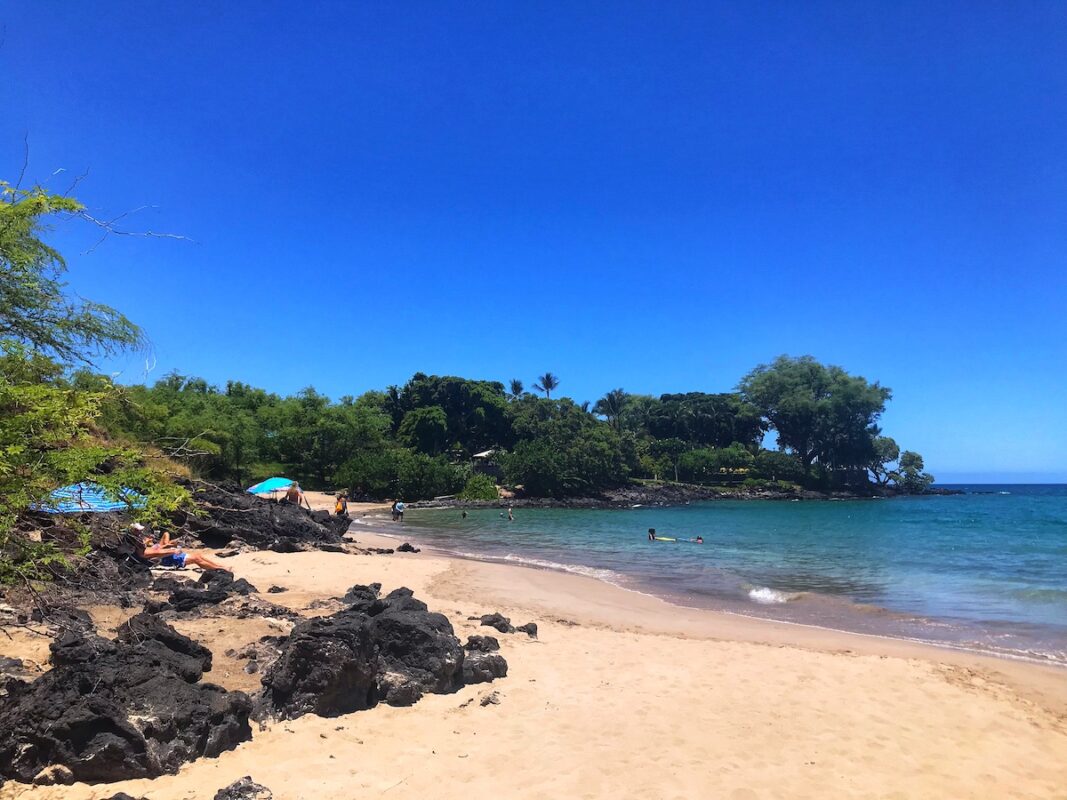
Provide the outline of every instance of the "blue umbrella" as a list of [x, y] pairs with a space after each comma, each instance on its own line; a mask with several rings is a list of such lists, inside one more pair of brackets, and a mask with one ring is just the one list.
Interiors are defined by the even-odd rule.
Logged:
[[291, 479], [283, 477], [271, 477], [247, 489], [248, 493], [256, 494], [267, 493], [278, 491], [287, 490], [294, 481]]
[[31, 505], [33, 509], [46, 512], [67, 514], [87, 512], [100, 513], [145, 508], [146, 497], [131, 489], [125, 488], [118, 489], [117, 496], [111, 495], [100, 485], [92, 482], [81, 482], [57, 489], [51, 493], [46, 503]]

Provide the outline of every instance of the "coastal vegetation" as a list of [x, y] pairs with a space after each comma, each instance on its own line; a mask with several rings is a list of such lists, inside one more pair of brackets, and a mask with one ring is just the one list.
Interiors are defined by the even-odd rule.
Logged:
[[[72, 297], [63, 284], [66, 262], [45, 240], [50, 222], [68, 217], [99, 225], [74, 198], [0, 182], [0, 532], [10, 531], [18, 514], [63, 484], [90, 479], [112, 491], [129, 487], [149, 498], [141, 516], [162, 515], [188, 501], [187, 494], [168, 477], [178, 469], [206, 478], [247, 483], [281, 473], [314, 488], [347, 488], [357, 497], [418, 499], [453, 494], [472, 499], [491, 499], [498, 483], [532, 498], [589, 496], [639, 480], [686, 482], [700, 485], [922, 492], [932, 483], [917, 452], [904, 451], [877, 426], [891, 390], [813, 358], [783, 356], [742, 376], [735, 392], [645, 395], [614, 388], [592, 403], [557, 395], [562, 379], [548, 370], [534, 379], [532, 393], [519, 378], [504, 382], [415, 373], [405, 384], [332, 400], [310, 387], [287, 397], [234, 380], [218, 387], [200, 378], [172, 373], [150, 385], [119, 386], [94, 368], [97, 358], [145, 346], [142, 329], [111, 306]], [[4, 565], [28, 563], [3, 534]], [[36, 545], [25, 543], [35, 564], [45, 560]]]

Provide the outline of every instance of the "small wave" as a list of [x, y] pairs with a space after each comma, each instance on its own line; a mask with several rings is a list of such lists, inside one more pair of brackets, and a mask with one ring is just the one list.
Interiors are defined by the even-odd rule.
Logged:
[[1000, 491], [996, 493], [999, 495], [1009, 495], [1013, 494], [1009, 491]]
[[785, 603], [797, 597], [797, 594], [791, 594], [771, 589], [767, 587], [759, 587], [750, 590], [747, 595], [752, 601], [761, 604], [776, 604]]
[[521, 556], [514, 554], [509, 554], [503, 557], [504, 561], [542, 568], [569, 572], [610, 582], [616, 581], [620, 576], [609, 570], [557, 562]]

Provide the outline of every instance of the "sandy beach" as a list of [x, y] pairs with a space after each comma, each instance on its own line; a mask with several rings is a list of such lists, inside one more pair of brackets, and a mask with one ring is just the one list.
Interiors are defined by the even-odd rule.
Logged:
[[[230, 558], [233, 571], [261, 587], [275, 584], [288, 590], [271, 598], [305, 614], [330, 613], [329, 605], [308, 606], [342, 594], [352, 584], [380, 581], [385, 591], [404, 585], [450, 619], [461, 639], [480, 630], [470, 616], [499, 610], [518, 624], [533, 620], [540, 627], [537, 640], [520, 633], [498, 636], [510, 668], [507, 678], [447, 695], [429, 695], [411, 708], [380, 707], [335, 718], [307, 717], [268, 725], [235, 750], [185, 765], [177, 775], [93, 786], [41, 787], [7, 784], [1, 798], [108, 798], [120, 791], [159, 800], [203, 798], [246, 774], [271, 789], [278, 800], [313, 797], [579, 797], [584, 798], [1067, 797], [1067, 677], [1062, 670], [896, 641], [680, 608], [582, 576], [449, 558], [439, 553], [360, 555], [320, 552], [281, 554], [263, 551]], [[271, 620], [202, 619], [175, 625], [213, 650], [216, 666], [205, 678], [230, 689], [255, 690], [258, 680], [224, 652], [273, 632]], [[393, 546], [396, 540], [357, 530], [355, 537], [364, 546]], [[123, 619], [112, 609], [93, 609], [96, 622], [104, 630]], [[12, 640], [4, 648], [11, 656], [34, 657], [28, 640]]]

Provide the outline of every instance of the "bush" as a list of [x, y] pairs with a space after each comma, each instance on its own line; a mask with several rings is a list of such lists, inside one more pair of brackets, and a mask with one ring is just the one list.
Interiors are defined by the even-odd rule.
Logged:
[[459, 495], [460, 498], [466, 500], [495, 500], [499, 498], [499, 494], [495, 483], [492, 478], [487, 475], [481, 473], [472, 475]]
[[464, 484], [465, 472], [462, 468], [451, 465], [442, 457], [433, 457], [400, 448], [358, 451], [339, 468], [335, 476], [335, 484], [348, 487], [354, 497], [368, 496], [376, 499], [401, 498], [408, 500], [430, 499], [437, 496], [455, 493]]
[[797, 483], [803, 482], [805, 477], [803, 465], [799, 459], [794, 455], [780, 451], [761, 450], [755, 458], [754, 465], [755, 476], [759, 478]]

